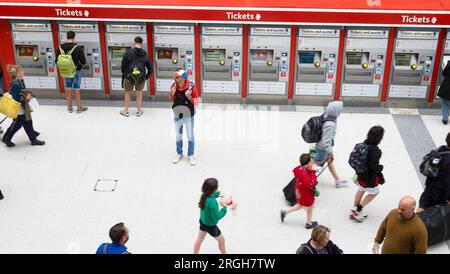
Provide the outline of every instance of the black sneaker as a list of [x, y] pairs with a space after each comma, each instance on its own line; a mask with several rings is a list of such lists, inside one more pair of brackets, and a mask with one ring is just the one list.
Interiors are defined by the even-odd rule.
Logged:
[[8, 142], [7, 142], [4, 140], [1, 141], [5, 144], [6, 144], [7, 147], [13, 147], [16, 145], [10, 141]]
[[314, 221], [310, 224], [306, 224], [305, 228], [308, 229], [312, 229], [318, 225], [319, 224], [315, 221]]
[[3, 194], [2, 193], [0, 189], [0, 200], [3, 200], [4, 198]]
[[31, 141], [31, 145], [34, 146], [40, 146], [45, 145], [45, 141], [40, 141], [42, 140], [35, 139], [32, 143]]
[[446, 125], [448, 124], [448, 121], [446, 120], [442, 120], [443, 124]]
[[281, 222], [284, 222], [284, 220], [286, 216], [286, 212], [282, 210], [281, 209], [280, 214]]

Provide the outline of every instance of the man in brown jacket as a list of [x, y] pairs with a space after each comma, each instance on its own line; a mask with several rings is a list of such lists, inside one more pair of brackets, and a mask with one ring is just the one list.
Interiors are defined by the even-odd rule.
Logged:
[[428, 236], [426, 227], [420, 218], [414, 214], [416, 202], [411, 196], [406, 196], [400, 200], [398, 208], [391, 211], [381, 224], [375, 239], [374, 245], [372, 250], [374, 254], [379, 254], [380, 244], [384, 242], [381, 253], [384, 254], [426, 254], [427, 248], [427, 242]]

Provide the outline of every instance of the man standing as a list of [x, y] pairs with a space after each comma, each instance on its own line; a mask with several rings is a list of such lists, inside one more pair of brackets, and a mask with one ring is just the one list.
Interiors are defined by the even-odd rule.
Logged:
[[75, 32], [71, 31], [67, 31], [67, 42], [61, 45], [60, 46], [57, 52], [56, 60], [61, 73], [60, 63], [58, 59], [60, 55], [71, 55], [73, 63], [76, 67], [76, 71], [74, 75], [70, 77], [65, 77], [66, 98], [68, 111], [71, 113], [73, 112], [72, 101], [72, 91], [73, 89], [77, 106], [77, 114], [86, 111], [89, 107], [82, 106], [81, 103], [80, 93], [81, 77], [81, 72], [82, 66], [86, 64], [86, 60], [83, 49], [75, 43]]
[[174, 113], [174, 117], [176, 137], [176, 150], [177, 154], [173, 161], [174, 164], [178, 163], [183, 157], [183, 143], [182, 136], [184, 124], [186, 127], [188, 142], [188, 155], [191, 166], [195, 166], [196, 162], [194, 155], [195, 140], [194, 135], [194, 123], [195, 107], [198, 103], [198, 93], [195, 86], [188, 78], [187, 72], [184, 70], [179, 70], [174, 75], [175, 81], [172, 85], [169, 94], [169, 98], [173, 103], [172, 108]]
[[335, 142], [337, 123], [337, 119], [341, 113], [343, 109], [343, 101], [334, 101], [330, 102], [326, 108], [323, 118], [324, 122], [322, 126], [322, 133], [320, 141], [316, 144], [315, 149], [314, 160], [319, 166], [323, 167], [326, 161], [328, 163], [328, 167], [332, 175], [335, 180], [335, 187], [339, 188], [346, 184], [348, 180], [341, 179], [338, 177], [334, 164], [334, 160], [333, 149]]
[[127, 247], [125, 245], [129, 239], [129, 232], [128, 228], [123, 224], [125, 223], [118, 223], [111, 228], [109, 232], [109, 237], [111, 238], [112, 242], [111, 244], [107, 243], [104, 243], [100, 245], [96, 253], [97, 254], [131, 254], [127, 251]]
[[143, 113], [142, 109], [143, 91], [146, 80], [148, 80], [152, 72], [152, 67], [148, 53], [143, 48], [143, 37], [137, 36], [134, 40], [134, 48], [127, 51], [122, 60], [121, 67], [123, 82], [123, 86], [125, 91], [124, 98], [124, 110], [120, 111], [120, 114], [126, 117], [129, 117], [129, 109], [131, 98], [131, 92], [134, 88], [136, 91], [136, 107], [137, 109], [136, 116], [140, 117]]
[[414, 212], [416, 206], [416, 202], [412, 197], [406, 196], [401, 199], [399, 203], [398, 208], [391, 211], [381, 224], [375, 239], [374, 245], [372, 250], [375, 254], [379, 253], [380, 245], [384, 241], [381, 253], [384, 254], [426, 254], [427, 250], [428, 233], [426, 227], [420, 218]]

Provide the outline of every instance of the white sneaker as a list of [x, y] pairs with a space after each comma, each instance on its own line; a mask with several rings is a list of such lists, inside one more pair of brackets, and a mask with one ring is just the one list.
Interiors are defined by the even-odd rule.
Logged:
[[192, 155], [193, 156], [189, 156], [189, 161], [191, 165], [192, 166], [196, 165], [196, 161], [194, 156]]
[[172, 160], [173, 164], [177, 164], [183, 157], [183, 155], [178, 155]]
[[335, 182], [335, 186], [336, 188], [340, 188], [347, 184], [348, 182], [349, 181], [342, 179], [340, 179]]

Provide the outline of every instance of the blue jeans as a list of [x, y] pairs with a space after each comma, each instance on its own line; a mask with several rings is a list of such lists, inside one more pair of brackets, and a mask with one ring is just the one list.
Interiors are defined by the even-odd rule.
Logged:
[[78, 70], [73, 78], [64, 78], [65, 82], [65, 84], [66, 88], [71, 89], [78, 90], [80, 89], [81, 81], [81, 70]]
[[449, 116], [449, 112], [450, 100], [445, 99], [441, 98], [442, 104], [442, 111], [443, 121], [448, 121]]
[[330, 156], [331, 155], [327, 152], [316, 147], [315, 149], [316, 151], [314, 157], [314, 161], [320, 165], [324, 165], [324, 164], [328, 159]]
[[194, 117], [178, 118], [175, 117], [174, 120], [175, 124], [176, 140], [176, 151], [178, 155], [182, 155], [183, 153], [183, 142], [182, 138], [183, 130], [183, 125], [185, 125], [188, 139], [188, 156], [190, 156], [194, 155], [195, 142], [194, 133]]

